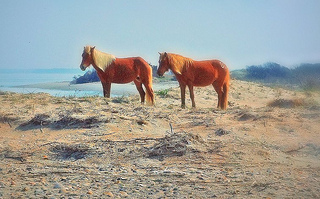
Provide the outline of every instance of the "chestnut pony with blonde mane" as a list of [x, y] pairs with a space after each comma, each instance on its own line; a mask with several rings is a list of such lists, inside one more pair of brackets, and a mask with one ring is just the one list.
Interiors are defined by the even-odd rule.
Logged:
[[[95, 69], [102, 84], [104, 96], [110, 98], [111, 83], [125, 83], [134, 82], [139, 93], [141, 98], [141, 103], [144, 103], [145, 97], [148, 105], [154, 105], [154, 93], [152, 87], [152, 68], [145, 60], [140, 57], [121, 58], [117, 58], [110, 54], [104, 53], [98, 50], [95, 47], [87, 46], [83, 49], [82, 60], [80, 67], [83, 72], [88, 66], [92, 65]], [[142, 85], [144, 85], [146, 92], [143, 89]]]
[[210, 85], [214, 85], [213, 86], [218, 95], [218, 103], [217, 107], [223, 109], [223, 110], [227, 109], [228, 100], [229, 80], [230, 82], [229, 70], [225, 64], [218, 60], [214, 60], [196, 61], [186, 57], [180, 55], [164, 52], [166, 53], [160, 53], [159, 63], [159, 67], [157, 71], [158, 75], [161, 76], [170, 69], [175, 75], [179, 83], [181, 92], [181, 107], [185, 109], [185, 90], [187, 85], [190, 92], [190, 96], [192, 103], [192, 107], [195, 107], [194, 95], [193, 86], [202, 87]]

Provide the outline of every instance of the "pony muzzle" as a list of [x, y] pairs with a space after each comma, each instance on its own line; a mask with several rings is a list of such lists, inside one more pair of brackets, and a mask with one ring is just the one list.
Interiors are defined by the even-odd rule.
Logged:
[[86, 67], [85, 66], [81, 64], [80, 67], [81, 70], [84, 71], [86, 70]]
[[162, 75], [164, 74], [159, 71], [157, 71], [157, 75], [160, 77], [164, 76]]

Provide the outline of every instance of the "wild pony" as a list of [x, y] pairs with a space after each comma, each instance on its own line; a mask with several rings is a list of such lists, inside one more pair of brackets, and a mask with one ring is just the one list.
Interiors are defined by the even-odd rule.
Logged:
[[[145, 97], [148, 105], [154, 105], [154, 94], [152, 86], [152, 68], [145, 60], [140, 57], [117, 58], [113, 55], [102, 52], [98, 50], [94, 47], [89, 46], [85, 46], [83, 52], [82, 57], [82, 61], [80, 67], [83, 72], [88, 66], [92, 65], [95, 69], [102, 84], [104, 97], [110, 98], [111, 83], [117, 83], [121, 84], [125, 83], [134, 82], [139, 93], [141, 99], [141, 103], [144, 103]], [[146, 92], [144, 90], [142, 85], [144, 85]]]
[[181, 107], [185, 109], [185, 90], [187, 85], [190, 92], [190, 96], [192, 103], [192, 107], [196, 106], [195, 104], [193, 86], [202, 87], [210, 85], [214, 85], [213, 86], [218, 95], [218, 103], [217, 107], [224, 110], [227, 108], [228, 100], [229, 80], [230, 82], [229, 70], [225, 64], [218, 60], [214, 60], [196, 61], [186, 57], [176, 54], [168, 53], [160, 53], [159, 62], [159, 67], [156, 73], [160, 76], [163, 76], [164, 73], [170, 69], [175, 75], [179, 83], [181, 92]]

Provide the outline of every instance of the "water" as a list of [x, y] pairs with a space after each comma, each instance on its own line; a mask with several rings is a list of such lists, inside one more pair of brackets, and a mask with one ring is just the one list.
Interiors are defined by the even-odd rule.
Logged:
[[25, 70], [2, 69], [0, 72], [0, 87], [8, 87], [25, 85], [41, 83], [51, 82], [72, 81], [74, 76], [76, 76], [84, 74], [85, 73], [77, 69], [23, 69]]
[[61, 82], [68, 82], [72, 81], [74, 76], [82, 75], [85, 73], [78, 69], [24, 69], [20, 70], [6, 69], [2, 69], [0, 72], [0, 91], [8, 91], [22, 93], [37, 93], [41, 92], [48, 93], [54, 96], [79, 96], [94, 95], [98, 95], [98, 91], [94, 91], [90, 90], [84, 91], [79, 90], [70, 88], [71, 89], [59, 87], [61, 88], [50, 87], [44, 89], [42, 84], [49, 85], [50, 83]]
[[[74, 96], [78, 97], [89, 96], [102, 96], [102, 87], [100, 82], [91, 83], [87, 84], [70, 84], [74, 76], [82, 75], [85, 73], [78, 69], [49, 69], [27, 70], [13, 70], [7, 69], [0, 71], [0, 91], [8, 91], [22, 93], [39, 93], [41, 92], [48, 93], [53, 96]], [[133, 82], [128, 84], [112, 84], [111, 89], [111, 97], [120, 96], [125, 96], [133, 94], [139, 94]], [[167, 82], [169, 83], [155, 84], [154, 83], [153, 87], [155, 91], [178, 86], [177, 82]]]

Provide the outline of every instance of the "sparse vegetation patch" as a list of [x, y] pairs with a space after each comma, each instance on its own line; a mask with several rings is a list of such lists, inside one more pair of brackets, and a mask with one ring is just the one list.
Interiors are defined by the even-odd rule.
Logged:
[[38, 114], [36, 115], [30, 120], [20, 125], [22, 127], [31, 125], [34, 126], [43, 126], [41, 125], [45, 126], [49, 124], [50, 124], [50, 116], [47, 114]]
[[156, 92], [156, 94], [163, 98], [167, 97], [169, 90], [170, 89], [162, 89], [164, 90], [160, 90]]
[[[187, 133], [183, 132], [181, 133], [174, 133], [163, 138], [158, 140], [153, 146], [147, 149], [147, 157], [162, 160], [166, 157], [178, 156], [182, 156], [186, 154], [187, 152], [198, 153], [196, 152], [201, 152], [203, 148], [207, 148], [208, 147], [207, 142], [202, 139], [199, 135], [195, 135], [191, 133]], [[211, 151], [214, 147], [217, 153], [220, 151], [221, 144], [216, 144], [215, 146], [211, 146], [210, 149]]]
[[90, 151], [90, 149], [87, 145], [83, 144], [76, 144], [72, 145], [64, 144], [59, 144], [50, 148], [50, 151], [54, 153], [54, 155], [57, 159], [66, 160], [77, 160], [85, 158], [89, 155]]
[[268, 103], [269, 108], [270, 107], [287, 108], [291, 108], [300, 107], [306, 105], [305, 101], [302, 99], [277, 99], [275, 100], [274, 100]]

